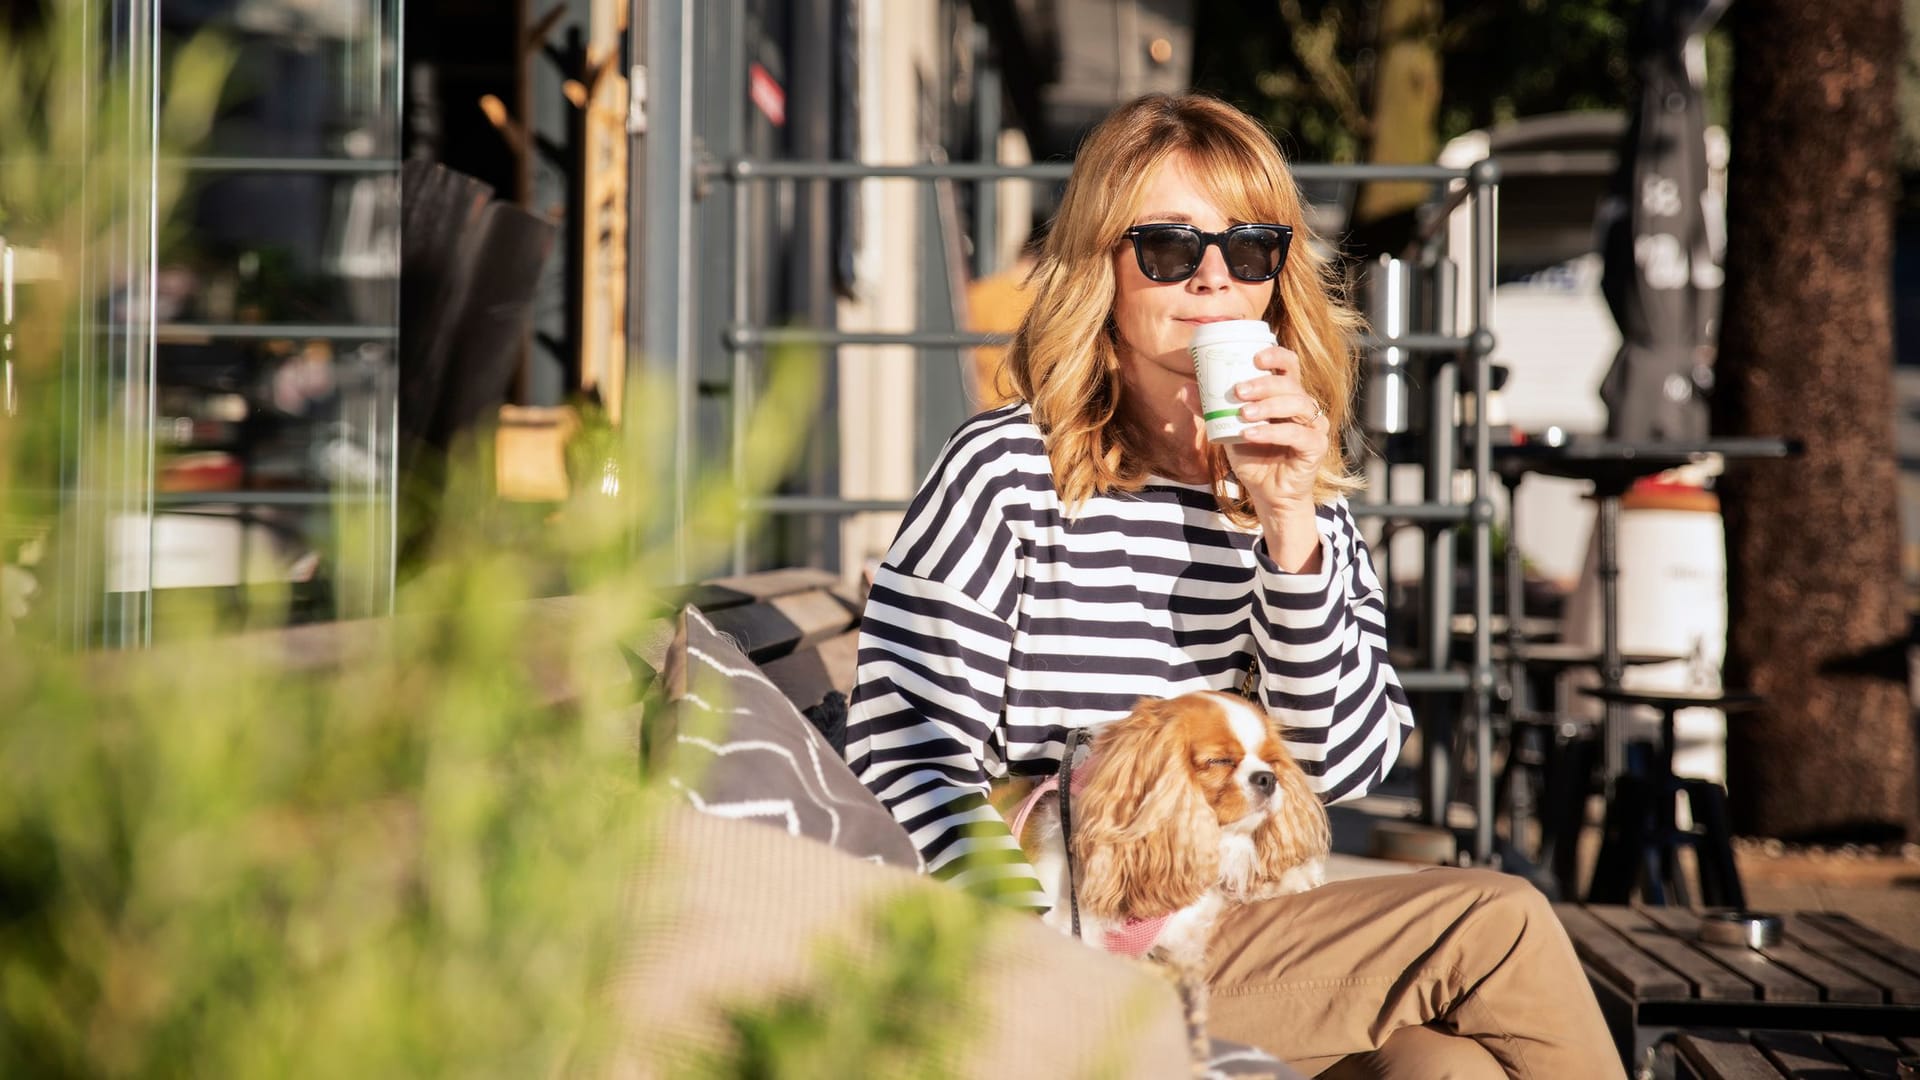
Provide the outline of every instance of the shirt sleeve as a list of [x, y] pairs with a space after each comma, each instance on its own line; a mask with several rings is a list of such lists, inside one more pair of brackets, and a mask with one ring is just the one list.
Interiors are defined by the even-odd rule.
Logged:
[[1258, 542], [1253, 629], [1261, 661], [1260, 697], [1271, 715], [1281, 724], [1287, 744], [1322, 799], [1330, 804], [1362, 795], [1387, 774], [1414, 722], [1406, 696], [1387, 658], [1384, 596], [1365, 543], [1343, 498], [1319, 512], [1322, 552], [1318, 573], [1292, 575], [1281, 570]]
[[931, 873], [976, 894], [1020, 907], [1045, 910], [1051, 903], [1003, 818], [988, 801], [989, 783], [1005, 775], [1008, 735], [1003, 721], [1008, 665], [1013, 652], [1020, 558], [1008, 516], [1046, 477], [1030, 475], [1033, 461], [1044, 467], [1044, 450], [1013, 412], [1003, 410], [976, 418], [951, 440], [908, 512], [871, 588], [862, 617], [855, 684], [849, 707], [846, 754], [851, 768], [906, 829]]
[[851, 767], [909, 833], [931, 873], [977, 894], [1019, 907], [1046, 909], [1051, 904], [1002, 816], [988, 803], [989, 749], [999, 729], [1012, 631], [1009, 625], [949, 585], [914, 577], [883, 565], [872, 584], [862, 621], [855, 692], [850, 704], [846, 751]]

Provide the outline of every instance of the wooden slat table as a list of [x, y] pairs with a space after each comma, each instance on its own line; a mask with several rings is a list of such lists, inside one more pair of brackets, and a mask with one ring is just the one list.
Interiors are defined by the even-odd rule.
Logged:
[[1795, 1031], [1740, 1031], [1715, 1029], [1682, 1031], [1673, 1041], [1677, 1076], [1686, 1080], [1779, 1080], [1783, 1077], [1842, 1080], [1861, 1078], [1892, 1080], [1897, 1077], [1896, 1062], [1902, 1057], [1920, 1056], [1920, 1039], [1839, 1033], [1818, 1033]]
[[1698, 914], [1687, 909], [1564, 904], [1554, 906], [1574, 943], [1624, 1057], [1644, 1076], [1657, 1064], [1653, 1050], [1680, 1029], [1711, 1028], [1756, 1032], [1745, 1044], [1755, 1050], [1753, 1041], [1809, 1031], [1883, 1037], [1920, 1037], [1920, 953], [1840, 914], [1788, 914], [1783, 943], [1760, 950], [1697, 941]]

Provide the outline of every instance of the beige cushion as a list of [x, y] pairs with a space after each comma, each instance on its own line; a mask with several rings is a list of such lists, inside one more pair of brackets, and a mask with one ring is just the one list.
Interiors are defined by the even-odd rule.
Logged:
[[[726, 1052], [734, 1043], [726, 1019], [728, 1006], [770, 1002], [787, 991], [835, 995], [836, 987], [820, 985], [822, 949], [841, 946], [857, 957], [873, 955], [872, 924], [861, 916], [890, 900], [941, 890], [941, 899], [979, 904], [942, 884], [898, 868], [875, 864], [764, 826], [714, 818], [675, 805], [652, 820], [645, 864], [635, 876], [633, 912], [605, 1001], [612, 1014], [611, 1074], [632, 1077], [682, 1075], [705, 1055]], [[1098, 953], [1045, 927], [1034, 917], [995, 909], [981, 940], [975, 980], [977, 1029], [954, 1044], [955, 1059], [936, 1062], [956, 1075], [983, 1077], [1100, 1075], [1165, 1078], [1190, 1075], [1182, 1010], [1171, 984], [1142, 964]]]

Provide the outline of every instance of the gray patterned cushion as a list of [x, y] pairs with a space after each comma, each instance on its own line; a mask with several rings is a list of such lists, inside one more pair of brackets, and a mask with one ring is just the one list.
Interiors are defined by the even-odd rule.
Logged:
[[697, 810], [720, 817], [758, 821], [870, 860], [918, 869], [922, 861], [903, 828], [852, 773], [841, 757], [764, 674], [699, 612], [687, 607], [663, 664], [664, 708], [649, 709], [643, 725], [643, 756], [667, 768], [669, 780]]

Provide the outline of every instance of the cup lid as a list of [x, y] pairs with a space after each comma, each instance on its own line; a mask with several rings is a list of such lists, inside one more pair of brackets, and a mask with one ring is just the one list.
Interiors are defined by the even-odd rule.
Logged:
[[1254, 339], [1271, 342], [1277, 340], [1271, 327], [1264, 320], [1251, 319], [1247, 320], [1227, 320], [1201, 324], [1195, 329], [1192, 344], [1196, 346], [1212, 342]]

